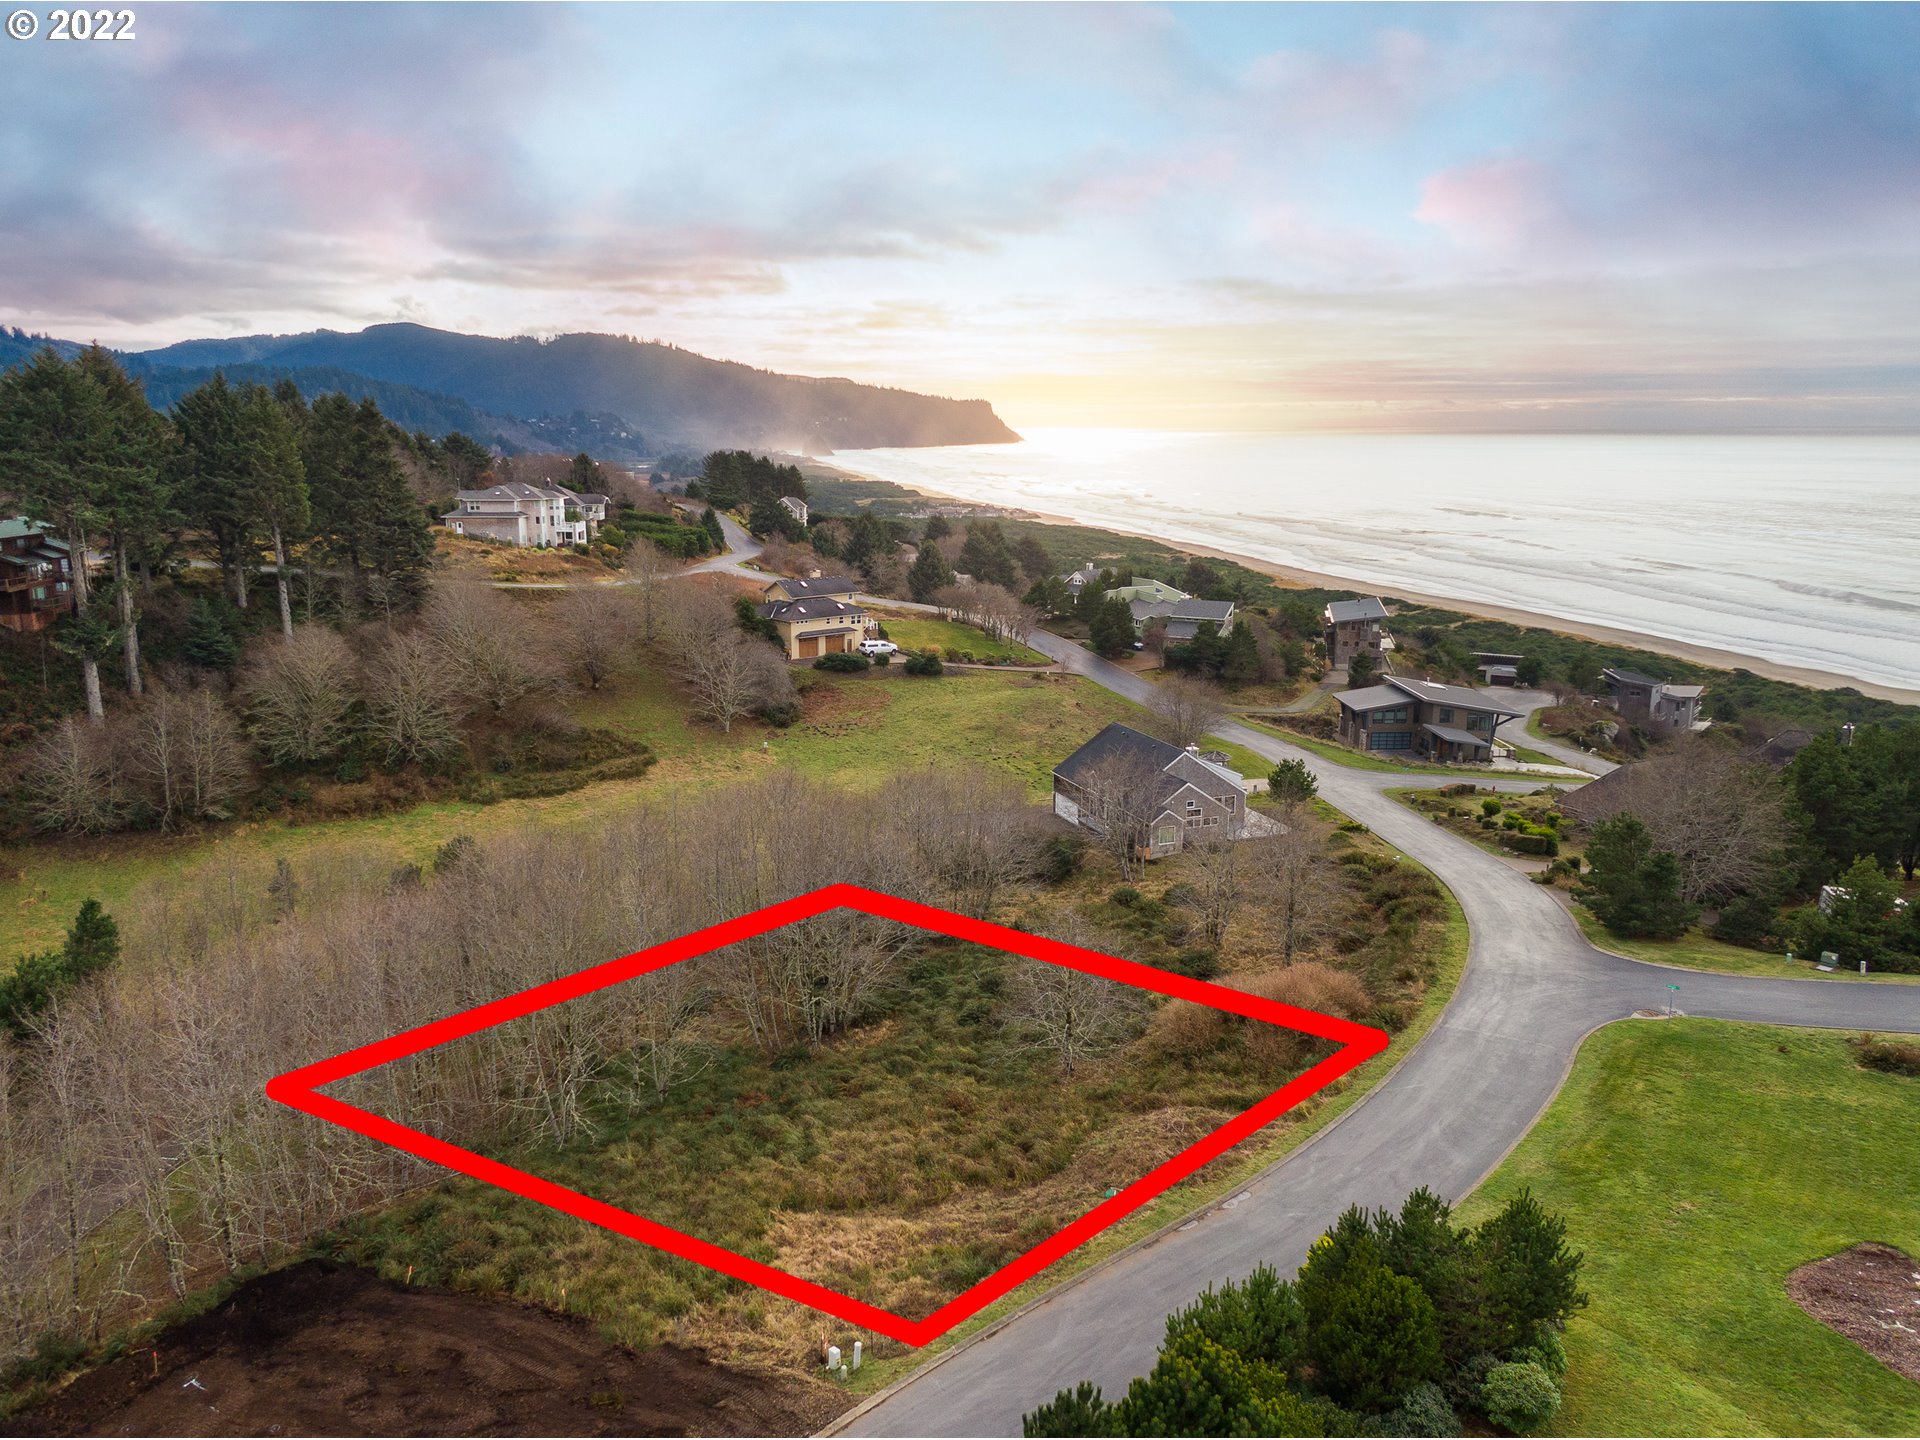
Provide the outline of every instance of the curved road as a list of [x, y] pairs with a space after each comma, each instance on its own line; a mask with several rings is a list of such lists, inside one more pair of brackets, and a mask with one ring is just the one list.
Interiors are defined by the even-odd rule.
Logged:
[[[1417, 1185], [1455, 1200], [1473, 1187], [1525, 1133], [1558, 1088], [1582, 1039], [1600, 1025], [1675, 1001], [1685, 1014], [1778, 1024], [1920, 1032], [1920, 986], [1742, 977], [1667, 969], [1615, 957], [1590, 947], [1548, 892], [1485, 851], [1420, 817], [1381, 792], [1408, 778], [1335, 766], [1231, 721], [1216, 733], [1269, 759], [1305, 759], [1327, 800], [1439, 875], [1456, 894], [1471, 927], [1470, 963], [1455, 996], [1434, 1028], [1389, 1077], [1342, 1118], [1249, 1185], [1238, 1203], [1067, 1282], [983, 1337], [958, 1347], [840, 1421], [837, 1433], [885, 1436], [1020, 1435], [1022, 1414], [1081, 1379], [1093, 1379], [1112, 1397], [1152, 1365], [1167, 1315], [1211, 1284], [1242, 1276], [1264, 1261], [1289, 1272], [1345, 1206], [1394, 1207]], [[1041, 632], [1029, 642], [1071, 669], [1130, 699], [1145, 702], [1151, 685], [1065, 641]]]

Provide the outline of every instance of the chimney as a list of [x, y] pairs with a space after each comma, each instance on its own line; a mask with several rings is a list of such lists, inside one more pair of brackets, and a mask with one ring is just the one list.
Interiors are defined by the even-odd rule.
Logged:
[[1185, 748], [1187, 754], [1198, 757], [1200, 753], [1198, 745], [1190, 742]]

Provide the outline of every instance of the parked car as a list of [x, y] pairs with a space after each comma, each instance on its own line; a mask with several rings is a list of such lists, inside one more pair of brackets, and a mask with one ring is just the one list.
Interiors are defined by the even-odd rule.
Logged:
[[884, 639], [870, 638], [859, 642], [858, 649], [860, 653], [870, 656], [880, 655], [884, 654], [889, 655], [896, 653], [899, 648], [895, 643]]

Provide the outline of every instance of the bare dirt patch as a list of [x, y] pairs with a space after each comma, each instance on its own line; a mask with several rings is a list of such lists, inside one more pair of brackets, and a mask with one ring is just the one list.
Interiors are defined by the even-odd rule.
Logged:
[[213, 1311], [174, 1327], [113, 1363], [84, 1374], [43, 1405], [0, 1421], [5, 1435], [754, 1435], [811, 1433], [847, 1404], [844, 1396], [826, 1385], [762, 1376], [713, 1364], [699, 1352], [665, 1345], [642, 1353], [609, 1343], [584, 1321], [513, 1303], [383, 1281], [367, 1270], [310, 1260], [250, 1282]]
[[1830, 1258], [1801, 1266], [1787, 1277], [1788, 1295], [1813, 1318], [1855, 1342], [1895, 1372], [1920, 1383], [1920, 1261], [1893, 1247], [1866, 1242]]

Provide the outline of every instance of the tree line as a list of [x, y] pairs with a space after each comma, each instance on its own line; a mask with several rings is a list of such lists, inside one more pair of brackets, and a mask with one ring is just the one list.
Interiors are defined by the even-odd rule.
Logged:
[[[410, 491], [399, 459], [401, 437], [371, 402], [324, 395], [309, 407], [291, 384], [230, 386], [220, 373], [179, 400], [170, 416], [156, 412], [110, 354], [96, 345], [68, 361], [49, 348], [0, 379], [0, 456], [14, 500], [66, 542], [73, 557], [74, 616], [59, 627], [60, 643], [80, 661], [89, 719], [105, 720], [99, 665], [117, 648], [121, 653], [126, 691], [141, 696], [140, 620], [158, 574], [180, 559], [191, 536], [203, 536], [216, 557], [225, 591], [235, 609], [246, 611], [262, 561], [271, 560], [282, 634], [293, 632], [295, 551], [310, 617], [322, 578], [353, 606], [404, 614], [422, 602], [432, 553], [426, 518]], [[85, 557], [104, 547], [113, 577], [97, 596]]]

